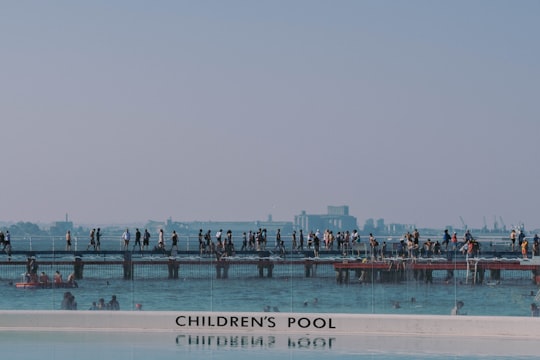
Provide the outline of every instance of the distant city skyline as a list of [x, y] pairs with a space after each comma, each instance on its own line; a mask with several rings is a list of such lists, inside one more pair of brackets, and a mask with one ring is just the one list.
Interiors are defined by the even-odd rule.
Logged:
[[[289, 222], [294, 224], [296, 216], [302, 215], [303, 211], [294, 216], [292, 219], [276, 219], [270, 214], [264, 219], [245, 219], [223, 220], [218, 219], [212, 220], [196, 219], [192, 220], [178, 219], [171, 217], [164, 219], [156, 219], [156, 218], [137, 221], [136, 220], [119, 223], [97, 223], [93, 222], [75, 221], [66, 214], [64, 218], [46, 222], [35, 222], [26, 220], [10, 221], [6, 221], [0, 218], [0, 224], [15, 224], [19, 222], [27, 222], [34, 223], [40, 226], [50, 226], [56, 223], [71, 222], [75, 227], [82, 226], [100, 226], [104, 227], [111, 226], [143, 226], [149, 222], [161, 222], [165, 223], [169, 221], [177, 223], [208, 222], [222, 223], [227, 222]], [[460, 229], [473, 229], [478, 230], [485, 229], [489, 231], [496, 231], [500, 232], [504, 230], [509, 231], [514, 228], [524, 227], [527, 232], [540, 230], [536, 227], [531, 227], [519, 221], [515, 223], [507, 224], [501, 217], [493, 218], [491, 224], [487, 221], [480, 226], [472, 226], [463, 221], [455, 224], [450, 223], [443, 226], [430, 226], [429, 224], [421, 225], [412, 223], [396, 222], [387, 222], [385, 218], [377, 218], [371, 217], [361, 221], [357, 219], [358, 228], [362, 229], [368, 220], [373, 220], [375, 223], [382, 220], [386, 226], [395, 225], [400, 225], [407, 226], [430, 229], [443, 229], [447, 228]], [[309, 215], [326, 215], [326, 213], [313, 213], [305, 212]]]
[[183, 1], [158, 3], [125, 1], [105, 2], [2, 2], [0, 29], [3, 52], [0, 70], [1, 147], [0, 154], [1, 178], [0, 220], [48, 223], [63, 219], [66, 212], [77, 223], [118, 224], [164, 219], [227, 221], [249, 219], [289, 220], [302, 211], [324, 213], [328, 204], [347, 204], [361, 225], [369, 218], [424, 227], [461, 226], [460, 217], [472, 228], [481, 228], [501, 216], [508, 227], [523, 222], [527, 228], [540, 228], [538, 213], [540, 168], [536, 157], [540, 131], [538, 98], [540, 79], [540, 49], [535, 45], [540, 28], [540, 2], [464, 1], [441, 2], [321, 1]]

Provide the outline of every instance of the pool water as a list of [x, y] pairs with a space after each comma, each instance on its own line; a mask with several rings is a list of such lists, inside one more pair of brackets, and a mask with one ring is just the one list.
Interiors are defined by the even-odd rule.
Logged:
[[463, 311], [470, 315], [481, 315], [530, 316], [530, 304], [535, 301], [537, 286], [528, 281], [518, 281], [502, 282], [496, 286], [444, 283], [426, 284], [422, 282], [410, 281], [397, 284], [375, 284], [363, 283], [337, 284], [333, 278], [293, 278], [279, 277], [262, 279], [253, 277], [242, 279], [186, 279], [169, 280], [165, 279], [128, 281], [120, 279], [86, 279], [79, 282], [79, 287], [74, 289], [18, 289], [9, 281], [4, 280], [0, 308], [6, 310], [59, 310], [65, 292], [70, 291], [75, 297], [79, 310], [87, 310], [93, 302], [103, 297], [107, 302], [114, 293], [117, 297], [122, 310], [134, 310], [136, 304], [142, 304], [142, 310], [224, 311], [263, 311], [267, 309], [285, 312], [412, 314], [449, 315], [456, 299], [465, 303]]
[[454, 359], [458, 360], [481, 359], [536, 359], [536, 340], [468, 338], [414, 337], [360, 336], [356, 337], [338, 336], [330, 340], [320, 336], [316, 338], [302, 335], [266, 335], [182, 334], [154, 332], [147, 333], [71, 332], [5, 332], [0, 332], [0, 343], [3, 359], [29, 359], [58, 360], [75, 359], [82, 360], [109, 359], [122, 360], [153, 359], [157, 360], [185, 358], [194, 359], [270, 359], [280, 358], [317, 360], [330, 358], [351, 359]]

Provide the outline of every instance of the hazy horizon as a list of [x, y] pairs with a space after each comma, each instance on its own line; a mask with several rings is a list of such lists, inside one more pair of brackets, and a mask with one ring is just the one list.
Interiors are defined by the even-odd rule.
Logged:
[[325, 214], [327, 205], [348, 205], [360, 225], [370, 218], [425, 227], [461, 226], [460, 215], [469, 227], [482, 228], [484, 216], [490, 228], [494, 217], [502, 217], [507, 227], [523, 222], [528, 229], [540, 228], [536, 210], [540, 195], [536, 188], [540, 173], [536, 157], [540, 125], [538, 99], [540, 51], [535, 45], [540, 28], [540, 1], [465, 1], [443, 2], [415, 1], [230, 1], [225, 1], [5, 2], [0, 5], [0, 36], [3, 46], [0, 91], [2, 122], [0, 219], [48, 223], [64, 219], [66, 213], [77, 223], [125, 223], [170, 218], [186, 221], [227, 221], [247, 219], [292, 221], [303, 209], [312, 214]]

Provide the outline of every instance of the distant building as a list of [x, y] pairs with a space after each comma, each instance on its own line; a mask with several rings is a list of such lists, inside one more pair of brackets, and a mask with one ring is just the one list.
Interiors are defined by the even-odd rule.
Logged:
[[318, 229], [321, 231], [328, 229], [334, 232], [358, 229], [357, 218], [353, 216], [349, 215], [349, 206], [328, 206], [326, 215], [317, 215], [307, 214], [306, 211], [302, 211], [300, 215], [295, 215], [294, 226], [297, 231], [301, 229], [305, 232], [314, 231]]
[[53, 226], [50, 227], [49, 231], [51, 235], [64, 235], [68, 230], [73, 231], [73, 222], [68, 220], [68, 214], [66, 214], [65, 219], [65, 221], [59, 221], [55, 222]]

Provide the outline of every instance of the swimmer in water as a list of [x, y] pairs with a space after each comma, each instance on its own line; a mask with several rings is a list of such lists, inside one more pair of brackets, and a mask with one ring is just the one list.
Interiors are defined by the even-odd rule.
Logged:
[[540, 310], [536, 303], [531, 303], [530, 307], [531, 311], [531, 316], [534, 317], [539, 317], [540, 315]]
[[463, 306], [464, 306], [464, 302], [460, 300], [461, 301], [457, 301], [455, 306], [454, 307], [451, 311], [451, 315], [462, 315], [461, 311], [460, 311]]

